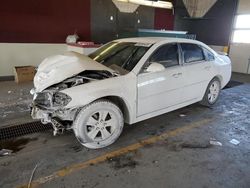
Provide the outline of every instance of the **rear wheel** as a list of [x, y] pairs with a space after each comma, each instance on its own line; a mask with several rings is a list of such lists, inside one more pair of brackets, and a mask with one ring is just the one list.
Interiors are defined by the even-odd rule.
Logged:
[[215, 78], [211, 80], [208, 86], [205, 94], [201, 102], [200, 102], [201, 104], [209, 107], [215, 104], [218, 99], [221, 89], [221, 84], [219, 79], [217, 78]]
[[76, 136], [80, 143], [86, 147], [92, 149], [96, 149], [108, 146], [115, 142], [121, 134], [124, 124], [123, 115], [120, 109], [113, 103], [107, 100], [99, 100], [88, 105], [83, 108], [79, 113], [75, 119], [73, 128]]

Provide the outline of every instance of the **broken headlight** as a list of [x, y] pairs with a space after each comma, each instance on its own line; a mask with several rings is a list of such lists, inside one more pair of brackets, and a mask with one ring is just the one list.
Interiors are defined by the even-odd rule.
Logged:
[[53, 97], [53, 106], [56, 107], [61, 106], [65, 106], [71, 101], [71, 97], [69, 97], [69, 96], [65, 94], [60, 92], [56, 92]]
[[41, 107], [45, 107], [47, 108], [51, 107], [51, 101], [52, 95], [48, 92], [40, 92], [42, 93], [37, 93], [36, 98], [35, 96], [34, 102], [35, 104]]

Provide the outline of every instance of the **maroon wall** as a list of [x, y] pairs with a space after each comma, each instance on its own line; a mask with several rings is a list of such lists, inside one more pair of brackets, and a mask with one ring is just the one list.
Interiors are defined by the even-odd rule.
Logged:
[[65, 0], [9, 0], [7, 1], [2, 1], [0, 8], [0, 42], [19, 42], [30, 43], [28, 42], [36, 43], [61, 43], [65, 42], [66, 36], [74, 33], [75, 29], [82, 40], [90, 40], [90, 0], [71, 0], [73, 1]]
[[155, 11], [154, 28], [156, 29], [160, 29], [173, 30], [174, 26], [174, 16], [172, 10], [166, 9], [162, 9], [156, 8]]

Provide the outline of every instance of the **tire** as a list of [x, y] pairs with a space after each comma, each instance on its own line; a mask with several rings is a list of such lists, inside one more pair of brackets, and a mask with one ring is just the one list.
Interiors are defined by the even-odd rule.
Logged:
[[118, 106], [111, 102], [107, 100], [99, 100], [85, 106], [78, 114], [74, 122], [73, 127], [74, 132], [76, 137], [81, 144], [86, 147], [92, 149], [97, 149], [105, 147], [110, 145], [116, 141], [119, 137], [123, 129], [124, 123], [123, 115], [121, 111]]
[[221, 84], [219, 79], [217, 78], [213, 78], [208, 85], [208, 86], [206, 90], [205, 94], [201, 102], [199, 103], [205, 106], [210, 107], [214, 105], [217, 101], [218, 100], [221, 89]]

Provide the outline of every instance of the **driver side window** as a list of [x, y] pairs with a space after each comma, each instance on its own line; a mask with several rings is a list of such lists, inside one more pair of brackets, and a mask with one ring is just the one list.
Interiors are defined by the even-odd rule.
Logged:
[[156, 62], [162, 64], [165, 68], [174, 66], [179, 65], [178, 47], [178, 45], [174, 43], [170, 43], [172, 44], [167, 44], [161, 47], [155, 51], [149, 60], [149, 62]]

